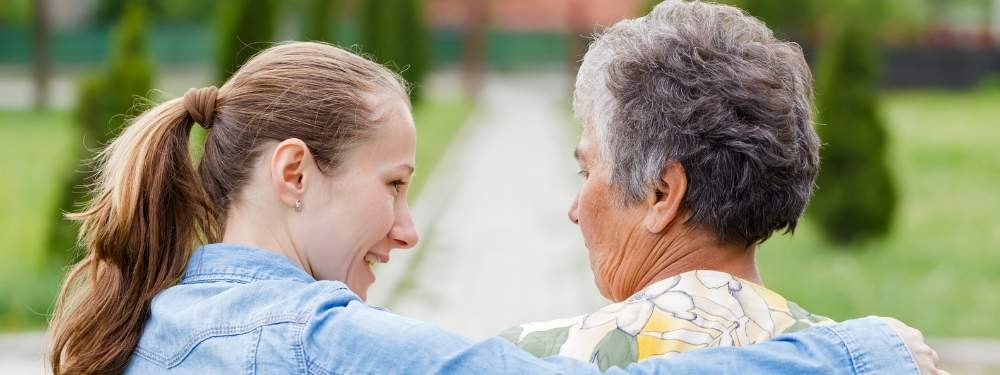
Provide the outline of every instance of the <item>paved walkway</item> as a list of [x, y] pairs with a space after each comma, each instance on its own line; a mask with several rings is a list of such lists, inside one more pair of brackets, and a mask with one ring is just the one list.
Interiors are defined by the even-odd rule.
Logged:
[[51, 373], [45, 363], [45, 353], [47, 346], [45, 334], [38, 332], [29, 332], [25, 333], [8, 333], [0, 334], [0, 374], [9, 375], [37, 375]]

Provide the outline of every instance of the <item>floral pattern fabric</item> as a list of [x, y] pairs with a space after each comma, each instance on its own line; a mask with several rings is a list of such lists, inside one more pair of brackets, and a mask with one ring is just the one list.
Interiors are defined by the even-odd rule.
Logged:
[[836, 323], [830, 319], [811, 314], [767, 288], [722, 272], [712, 271], [691, 271], [654, 283], [622, 302], [610, 305], [592, 313], [571, 318], [539, 323], [528, 323], [504, 331], [499, 335], [538, 357], [560, 355], [594, 363], [604, 370], [613, 366], [624, 367], [631, 363], [652, 357], [669, 356], [700, 348], [719, 346], [741, 346], [766, 341], [778, 335], [818, 325]]

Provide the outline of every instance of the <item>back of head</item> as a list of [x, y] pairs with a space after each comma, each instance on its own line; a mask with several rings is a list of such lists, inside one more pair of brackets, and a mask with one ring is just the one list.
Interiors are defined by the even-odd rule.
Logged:
[[[305, 142], [325, 174], [339, 167], [346, 150], [370, 136], [378, 119], [377, 99], [389, 95], [408, 101], [403, 82], [384, 67], [336, 47], [319, 43], [292, 42], [275, 45], [251, 58], [222, 87], [191, 90], [184, 97], [169, 100], [140, 114], [96, 159], [98, 179], [86, 209], [67, 216], [82, 223], [79, 240], [86, 256], [67, 274], [51, 324], [50, 364], [56, 374], [119, 372], [123, 368], [138, 341], [153, 296], [181, 279], [191, 252], [197, 242], [220, 242], [226, 213], [246, 182], [265, 142], [297, 138]], [[188, 150], [189, 134], [195, 122], [209, 129], [201, 162], [195, 168]]]
[[680, 162], [688, 176], [688, 189], [681, 206], [689, 211], [691, 222], [709, 227], [722, 242], [758, 244], [780, 229], [793, 230], [810, 197], [818, 166], [819, 141], [811, 122], [812, 78], [799, 45], [777, 40], [765, 24], [734, 7], [698, 1], [665, 0], [644, 17], [618, 22], [591, 44], [579, 72], [574, 97], [574, 112], [588, 126], [592, 126], [603, 156], [611, 169], [611, 183], [625, 205], [642, 201], [669, 162]]

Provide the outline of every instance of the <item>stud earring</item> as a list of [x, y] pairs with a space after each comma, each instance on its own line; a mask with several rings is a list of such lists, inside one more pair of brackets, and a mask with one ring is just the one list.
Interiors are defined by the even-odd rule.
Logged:
[[296, 201], [294, 204], [294, 210], [297, 212], [301, 212], [302, 208], [302, 203], [300, 200], [296, 200]]

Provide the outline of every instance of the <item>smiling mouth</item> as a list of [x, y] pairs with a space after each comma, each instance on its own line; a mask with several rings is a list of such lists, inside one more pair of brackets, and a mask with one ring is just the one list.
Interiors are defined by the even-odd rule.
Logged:
[[364, 256], [364, 260], [371, 268], [377, 263], [386, 263], [389, 261], [388, 257], [384, 257], [373, 253], [368, 253]]

